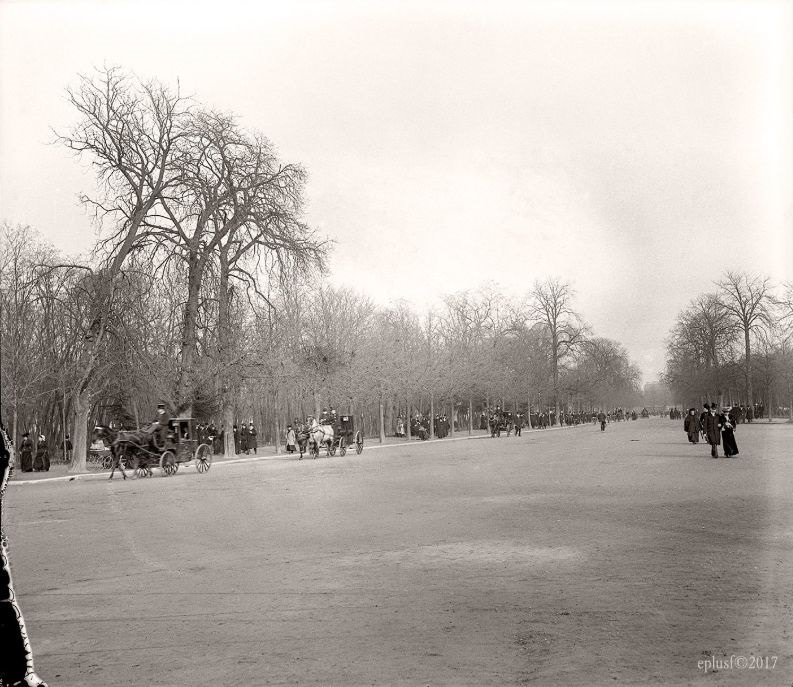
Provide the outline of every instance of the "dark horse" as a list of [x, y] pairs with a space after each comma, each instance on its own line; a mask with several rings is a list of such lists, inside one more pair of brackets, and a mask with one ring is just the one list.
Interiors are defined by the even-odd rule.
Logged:
[[103, 425], [99, 425], [94, 428], [94, 437], [101, 440], [111, 449], [112, 465], [109, 479], [112, 479], [117, 468], [121, 471], [122, 476], [126, 480], [126, 474], [124, 468], [124, 462], [133, 466], [137, 474], [148, 477], [152, 476], [153, 472], [149, 464], [148, 455], [153, 453], [150, 449], [153, 444], [154, 449], [159, 450], [154, 436], [145, 430], [132, 431], [124, 430], [116, 430]]
[[120, 432], [104, 425], [96, 425], [93, 431], [93, 440], [100, 440], [110, 449], [111, 455], [111, 471], [109, 479], [113, 478], [116, 468], [120, 470], [124, 480], [127, 478], [122, 460], [125, 456], [125, 453], [117, 443], [116, 440]]

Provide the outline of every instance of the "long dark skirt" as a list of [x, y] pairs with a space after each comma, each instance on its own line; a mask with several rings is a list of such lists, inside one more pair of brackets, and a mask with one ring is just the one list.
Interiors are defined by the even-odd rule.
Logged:
[[693, 432], [689, 432], [688, 434], [688, 438], [691, 443], [699, 443], [699, 431], [695, 431]]
[[722, 442], [725, 456], [729, 457], [738, 455], [739, 453], [736, 441], [735, 442], [734, 431], [731, 429], [724, 429], [722, 432]]
[[20, 454], [20, 470], [23, 472], [29, 472], [33, 471], [33, 459], [32, 452], [28, 451], [21, 451]]

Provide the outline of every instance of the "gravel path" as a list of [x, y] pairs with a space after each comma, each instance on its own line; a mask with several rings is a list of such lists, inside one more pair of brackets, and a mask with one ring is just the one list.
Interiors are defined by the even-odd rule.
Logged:
[[[85, 480], [13, 486], [9, 491], [7, 513], [15, 580], [34, 647], [38, 671], [54, 687], [292, 685], [653, 685], [657, 684], [790, 685], [793, 678], [790, 605], [793, 598], [793, 506], [791, 502], [793, 425], [739, 426], [740, 458], [712, 460], [706, 447], [688, 445], [680, 423], [655, 419], [609, 425], [605, 433], [590, 425], [566, 431], [525, 433], [523, 437], [419, 444], [316, 460], [269, 460], [226, 465], [203, 476], [191, 471], [173, 477], [122, 481]], [[777, 656], [774, 670], [728, 669], [704, 673], [705, 661], [748, 656]]]

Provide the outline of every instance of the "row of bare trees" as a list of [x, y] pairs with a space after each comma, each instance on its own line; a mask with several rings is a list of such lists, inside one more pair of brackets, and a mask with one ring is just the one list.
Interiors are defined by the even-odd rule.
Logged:
[[[439, 307], [420, 316], [403, 302], [388, 308], [377, 307], [364, 296], [344, 288], [333, 288], [296, 270], [283, 285], [269, 284], [267, 301], [249, 299], [244, 290], [229, 290], [228, 317], [221, 327], [216, 292], [222, 281], [209, 279], [204, 286], [197, 319], [196, 347], [191, 359], [193, 388], [187, 397], [191, 408], [179, 407], [186, 303], [186, 270], [179, 263], [148, 272], [133, 263], [119, 273], [110, 310], [102, 315], [102, 332], [96, 331], [97, 303], [106, 284], [102, 271], [67, 264], [50, 248], [44, 246], [30, 229], [5, 226], [0, 234], [3, 256], [14, 259], [15, 269], [4, 269], [0, 289], [2, 301], [3, 411], [15, 436], [23, 429], [46, 428], [46, 434], [62, 438], [64, 428], [77, 436], [80, 424], [115, 419], [134, 426], [148, 423], [158, 400], [228, 429], [237, 420], [254, 420], [267, 440], [279, 436], [287, 422], [331, 405], [364, 421], [368, 434], [382, 436], [392, 431], [398, 414], [443, 413], [457, 420], [458, 428], [471, 426], [474, 412], [498, 402], [511, 409], [575, 410], [636, 404], [639, 374], [618, 342], [592, 336], [572, 306], [571, 287], [555, 279], [535, 283], [533, 290], [521, 299], [506, 299], [494, 283], [445, 297]], [[89, 394], [83, 394], [85, 350], [94, 347]], [[83, 416], [82, 398], [87, 398], [88, 412]], [[102, 335], [103, 343], [95, 347], [93, 338]]]
[[[70, 130], [56, 134], [56, 140], [94, 170], [98, 187], [82, 199], [101, 225], [102, 235], [89, 259], [67, 259], [39, 240], [30, 228], [4, 225], [0, 234], [0, 332], [2, 336], [2, 414], [10, 420], [12, 435], [35, 428], [60, 441], [71, 430], [76, 470], [84, 469], [90, 422], [115, 419], [138, 425], [147, 423], [157, 402], [164, 399], [172, 410], [230, 427], [237, 418], [257, 419], [276, 440], [288, 420], [331, 403], [364, 419], [370, 431], [384, 435], [398, 412], [465, 413], [493, 400], [559, 409], [572, 405], [628, 405], [638, 385], [638, 374], [617, 342], [593, 338], [573, 308], [571, 286], [558, 278], [537, 283], [526, 299], [506, 299], [495, 285], [448, 296], [437, 311], [420, 316], [403, 304], [383, 310], [358, 293], [326, 286], [321, 278], [328, 245], [303, 222], [304, 169], [281, 161], [265, 136], [244, 130], [232, 116], [211, 110], [155, 82], [143, 83], [112, 67], [84, 78], [67, 94], [78, 120]], [[233, 451], [232, 432], [226, 432], [226, 452]]]
[[677, 401], [686, 404], [708, 400], [752, 406], [759, 403], [771, 411], [785, 408], [790, 416], [793, 405], [793, 285], [789, 284], [774, 288], [769, 277], [729, 271], [715, 285], [714, 291], [700, 295], [679, 315], [667, 341], [667, 360], [665, 378]]

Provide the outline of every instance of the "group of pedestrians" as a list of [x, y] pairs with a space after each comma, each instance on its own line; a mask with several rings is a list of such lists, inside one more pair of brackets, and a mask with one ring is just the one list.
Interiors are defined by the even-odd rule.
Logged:
[[[235, 454], [244, 454], [249, 455], [251, 451], [256, 455], [258, 444], [258, 432], [251, 421], [246, 425], [243, 421], [240, 425], [234, 424], [232, 429]], [[213, 454], [219, 455], [224, 453], [225, 431], [224, 425], [218, 430], [214, 423], [198, 424], [196, 427], [199, 443], [206, 443], [212, 447]]]
[[717, 403], [705, 403], [702, 411], [698, 416], [695, 408], [690, 408], [684, 420], [684, 430], [688, 437], [689, 443], [698, 444], [700, 436], [711, 446], [711, 458], [719, 458], [718, 446], [722, 445], [725, 457], [736, 457], [739, 453], [734, 433], [737, 422], [732, 408], [723, 408], [719, 413]]
[[31, 438], [29, 432], [25, 432], [19, 447], [20, 465], [21, 472], [45, 472], [50, 470], [50, 457], [48, 445], [44, 434], [39, 434], [36, 443]]

